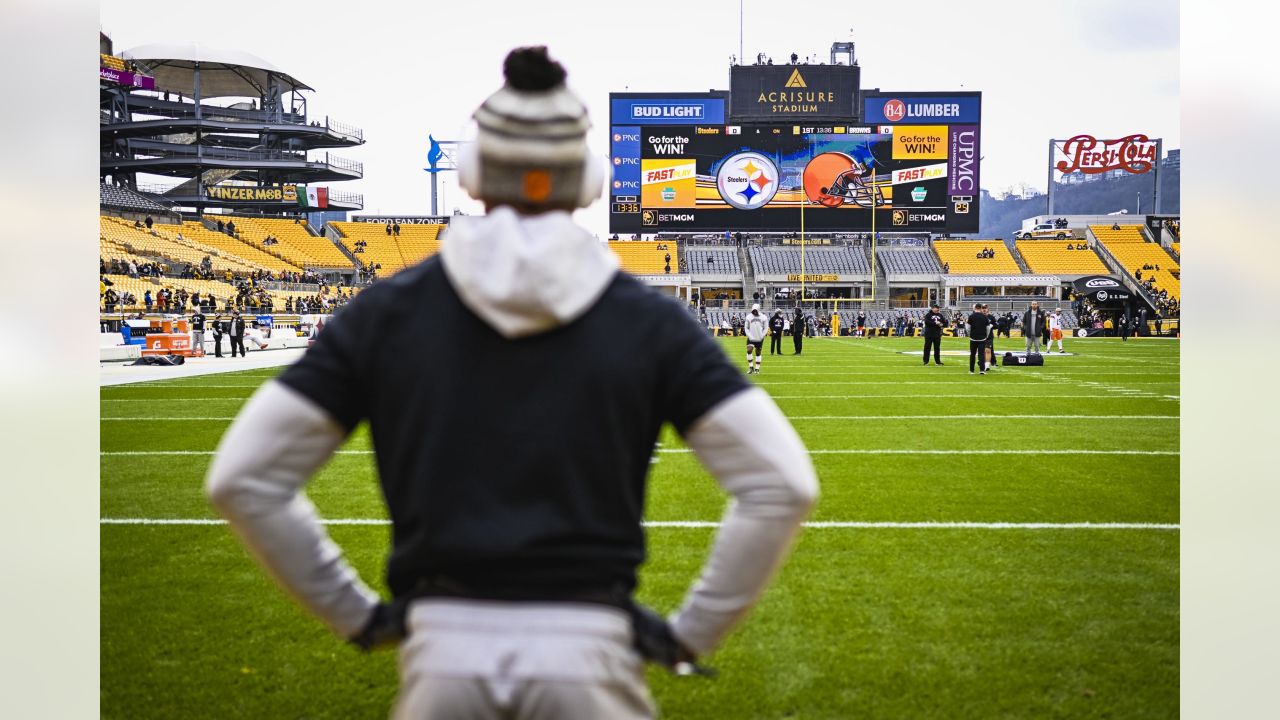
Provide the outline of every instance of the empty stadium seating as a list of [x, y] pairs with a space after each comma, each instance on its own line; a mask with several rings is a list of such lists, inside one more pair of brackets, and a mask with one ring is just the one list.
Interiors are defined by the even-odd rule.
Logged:
[[253, 265], [273, 271], [301, 272], [301, 268], [280, 258], [275, 255], [255, 247], [249, 243], [223, 233], [208, 229], [199, 221], [183, 221], [181, 231], [187, 239], [218, 249], [222, 255], [234, 257]]
[[1180, 242], [1171, 242], [1171, 248], [1175, 254], [1177, 254], [1180, 258]]
[[260, 269], [236, 257], [224, 256], [213, 249], [185, 238], [179, 239], [180, 225], [154, 225], [154, 233], [135, 229], [132, 222], [112, 216], [100, 216], [100, 238], [110, 241], [139, 255], [162, 259], [171, 264], [190, 264], [199, 266], [204, 257], [210, 257], [214, 270], [220, 272], [249, 273]]
[[645, 275], [665, 274], [667, 265], [665, 258], [669, 254], [671, 258], [671, 273], [678, 272], [678, 246], [676, 241], [609, 241], [609, 248], [617, 255], [622, 269], [629, 273]]
[[[334, 221], [329, 225], [340, 232], [343, 244], [362, 265], [377, 264], [382, 266], [378, 273], [379, 277], [386, 277], [417, 263], [438, 252], [441, 243], [440, 234], [445, 226], [411, 224], [401, 225], [400, 235], [387, 235], [385, 225], [376, 223]], [[366, 244], [363, 252], [356, 253], [358, 240], [364, 240]]]
[[[1164, 290], [1175, 300], [1180, 300], [1180, 279], [1172, 274], [1180, 271], [1179, 263], [1159, 244], [1147, 241], [1139, 225], [1123, 225], [1117, 230], [1105, 225], [1091, 225], [1090, 229], [1103, 245], [1128, 272], [1141, 281], [1155, 278], [1155, 291]], [[1142, 270], [1143, 265], [1158, 266], [1159, 270]]]
[[897, 249], [891, 250], [877, 249], [876, 258], [883, 266], [889, 275], [904, 274], [925, 274], [942, 273], [942, 268], [935, 255], [927, 250], [905, 250]]
[[151, 213], [158, 214], [170, 212], [167, 208], [132, 190], [100, 182], [100, 206], [144, 213]]
[[1067, 250], [1068, 246], [1075, 248], [1079, 241], [1043, 240], [1023, 240], [1016, 243], [1017, 248], [1030, 270], [1034, 273], [1072, 275], [1105, 274], [1111, 272], [1092, 249], [1076, 250]]
[[[806, 248], [804, 254], [803, 273], [808, 274], [871, 274], [870, 262], [861, 248], [839, 247], [828, 248]], [[800, 248], [780, 247], [764, 247], [754, 246], [749, 249], [751, 261], [757, 274], [801, 274], [801, 252]]]
[[684, 250], [687, 272], [692, 273], [742, 275], [742, 271], [736, 250], [719, 247], [698, 247], [686, 246]]
[[[303, 223], [284, 218], [260, 218], [235, 216], [234, 220], [241, 240], [266, 252], [279, 254], [283, 259], [298, 267], [351, 268], [352, 261], [328, 239], [311, 235]], [[270, 235], [280, 242], [269, 246], [262, 243]], [[219, 216], [207, 216], [216, 222]]]
[[1119, 225], [1118, 229], [1108, 225], [1097, 224], [1089, 226], [1096, 238], [1109, 246], [1123, 242], [1136, 243], [1146, 242], [1146, 237], [1142, 234], [1141, 226], [1135, 224]]
[[[1022, 272], [1012, 254], [1001, 240], [975, 240], [971, 241], [951, 240], [934, 241], [933, 247], [941, 263], [949, 264], [949, 273], [955, 275], [1016, 275]], [[990, 258], [981, 258], [977, 257], [983, 249], [994, 250], [995, 256]]]

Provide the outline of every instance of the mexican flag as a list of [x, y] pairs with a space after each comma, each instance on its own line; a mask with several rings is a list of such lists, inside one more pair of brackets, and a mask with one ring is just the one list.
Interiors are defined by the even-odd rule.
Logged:
[[328, 204], [327, 188], [323, 187], [303, 186], [299, 186], [297, 195], [298, 203], [301, 207], [310, 208], [327, 208]]

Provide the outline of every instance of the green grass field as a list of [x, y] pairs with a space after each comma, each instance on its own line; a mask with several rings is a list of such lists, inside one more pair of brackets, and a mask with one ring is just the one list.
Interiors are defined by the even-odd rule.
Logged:
[[[720, 671], [718, 679], [676, 678], [651, 670], [651, 685], [664, 717], [678, 718], [1171, 718], [1179, 715], [1179, 347], [1176, 341], [1067, 340], [1072, 357], [1049, 357], [1045, 368], [999, 369], [984, 377], [968, 375], [966, 357], [944, 357], [945, 367], [920, 366], [918, 339], [808, 339], [804, 356], [767, 357], [757, 382], [775, 397], [814, 454], [823, 494], [788, 564], [745, 625], [708, 661]], [[101, 712], [108, 718], [317, 718], [384, 717], [396, 692], [395, 653], [363, 655], [332, 636], [278, 591], [221, 524], [147, 524], [143, 520], [208, 520], [214, 517], [200, 490], [212, 450], [245, 399], [276, 371], [261, 370], [101, 389]], [[651, 470], [649, 521], [717, 521], [726, 499], [669, 429]], [[329, 521], [384, 519], [367, 433], [362, 428], [310, 485], [309, 494]], [[648, 530], [650, 560], [641, 572], [640, 598], [665, 612], [676, 608], [709, 549], [715, 528], [656, 526]], [[347, 524], [328, 528], [366, 580], [379, 589], [390, 529], [384, 524]], [[741, 367], [743, 340], [723, 339], [726, 352]], [[947, 339], [943, 350], [966, 349], [967, 341]], [[1016, 338], [997, 349], [1022, 349]]]

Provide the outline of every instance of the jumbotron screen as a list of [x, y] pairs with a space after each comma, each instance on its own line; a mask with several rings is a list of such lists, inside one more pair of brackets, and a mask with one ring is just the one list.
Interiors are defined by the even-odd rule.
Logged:
[[689, 125], [615, 126], [611, 127], [614, 173], [611, 192], [610, 231], [614, 233], [746, 230], [781, 232], [799, 231], [802, 218], [806, 232], [871, 231], [874, 211], [876, 231], [978, 232], [979, 223], [979, 188], [980, 130], [979, 125], [932, 125], [813, 126], [781, 125]]

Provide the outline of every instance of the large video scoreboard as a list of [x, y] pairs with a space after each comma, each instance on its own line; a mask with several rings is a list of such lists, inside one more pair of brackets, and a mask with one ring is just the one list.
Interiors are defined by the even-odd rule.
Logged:
[[[869, 95], [863, 116], [879, 121], [865, 124], [821, 123], [728, 124], [712, 111], [680, 107], [651, 98], [635, 124], [614, 123], [611, 127], [611, 150], [614, 172], [610, 200], [610, 231], [616, 233], [746, 230], [783, 232], [806, 231], [871, 231], [874, 212], [876, 230], [977, 233], [979, 217], [980, 94], [958, 97], [919, 93]], [[703, 123], [680, 119], [691, 113], [702, 113]]]

